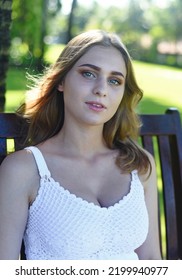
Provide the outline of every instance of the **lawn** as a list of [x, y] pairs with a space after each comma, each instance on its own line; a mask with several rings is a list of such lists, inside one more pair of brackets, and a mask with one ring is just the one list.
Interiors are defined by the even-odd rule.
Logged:
[[139, 62], [135, 62], [134, 64], [137, 80], [139, 84], [144, 91], [144, 96], [139, 107], [140, 112], [145, 113], [162, 113], [169, 107], [175, 107], [179, 110], [182, 118], [182, 71], [178, 69], [170, 67], [155, 65], [144, 63]]
[[14, 69], [9, 69], [7, 77], [7, 85], [6, 102], [5, 111], [8, 112], [14, 112], [19, 105], [23, 102], [25, 95], [26, 83], [25, 70], [13, 68]]

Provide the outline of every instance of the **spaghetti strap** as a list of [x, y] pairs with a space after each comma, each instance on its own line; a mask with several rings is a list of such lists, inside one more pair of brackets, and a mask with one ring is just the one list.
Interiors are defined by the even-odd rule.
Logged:
[[31, 151], [34, 157], [35, 161], [36, 162], [39, 173], [39, 174], [41, 178], [45, 176], [50, 177], [51, 175], [51, 174], [48, 168], [44, 158], [41, 152], [38, 148], [34, 146], [29, 146], [31, 147], [27, 147], [24, 149]]

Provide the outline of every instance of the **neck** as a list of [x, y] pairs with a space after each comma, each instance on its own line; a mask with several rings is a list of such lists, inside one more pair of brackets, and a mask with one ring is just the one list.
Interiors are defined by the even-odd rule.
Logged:
[[93, 126], [85, 128], [83, 127], [79, 129], [78, 130], [78, 126], [75, 130], [74, 127], [66, 127], [65, 124], [58, 135], [58, 139], [64, 150], [75, 155], [77, 155], [89, 158], [98, 153], [101, 153], [107, 149], [108, 149], [104, 140], [103, 135], [103, 126]]

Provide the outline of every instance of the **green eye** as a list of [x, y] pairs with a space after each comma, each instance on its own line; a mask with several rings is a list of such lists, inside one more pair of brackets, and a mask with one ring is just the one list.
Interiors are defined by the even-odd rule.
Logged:
[[121, 83], [119, 80], [115, 79], [109, 79], [109, 84], [116, 85], [120, 85]]
[[95, 78], [95, 76], [92, 72], [88, 71], [84, 71], [83, 73], [82, 71], [82, 75], [87, 78]]

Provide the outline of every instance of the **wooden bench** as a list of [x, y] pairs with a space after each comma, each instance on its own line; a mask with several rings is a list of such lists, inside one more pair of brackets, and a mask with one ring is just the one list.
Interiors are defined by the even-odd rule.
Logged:
[[[164, 115], [143, 115], [141, 116], [143, 124], [140, 135], [143, 146], [146, 149], [152, 154], [156, 160], [156, 164], [161, 173], [162, 184], [160, 191], [162, 195], [158, 196], [163, 198], [163, 203], [159, 200], [159, 210], [162, 214], [162, 206], [164, 206], [164, 222], [166, 230], [165, 234], [166, 244], [165, 243], [166, 258], [171, 260], [174, 259], [182, 259], [182, 130], [179, 112], [175, 109], [172, 108], [167, 110]], [[160, 219], [160, 226], [161, 224], [162, 216]]]
[[[153, 155], [156, 160], [157, 169], [159, 173], [159, 215], [160, 231], [161, 247], [164, 257], [170, 260], [182, 259], [182, 178], [182, 130], [179, 112], [175, 109], [169, 109], [163, 114], [147, 114], [141, 115], [143, 125], [141, 129], [140, 138], [141, 144]], [[7, 139], [14, 139], [14, 149], [17, 150], [22, 148], [21, 144], [26, 130], [22, 130], [22, 125], [19, 118], [14, 113], [0, 113], [0, 163], [8, 153], [7, 146]], [[21, 259], [25, 259], [24, 247], [22, 245], [21, 255]]]

